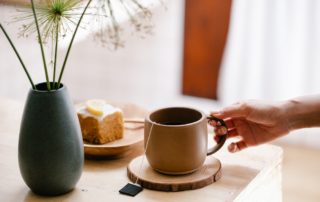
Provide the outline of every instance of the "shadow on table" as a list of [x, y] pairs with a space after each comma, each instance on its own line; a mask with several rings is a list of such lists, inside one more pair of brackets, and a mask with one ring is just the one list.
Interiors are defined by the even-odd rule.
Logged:
[[[30, 190], [27, 193], [25, 197], [24, 202], [40, 202], [47, 201], [56, 202], [67, 201], [67, 200], [70, 196], [71, 195], [76, 194], [74, 193], [80, 190], [76, 188], [65, 194], [57, 196], [44, 196], [38, 195], [34, 193]], [[81, 189], [80, 191], [82, 191]]]
[[97, 157], [89, 157], [87, 156], [85, 161], [84, 170], [86, 172], [100, 172], [98, 171], [104, 172], [107, 170], [115, 170], [123, 167], [125, 169], [132, 159], [133, 159], [143, 154], [143, 146], [144, 145], [140, 144], [132, 148], [132, 151], [130, 151], [120, 156], [115, 156], [101, 157], [95, 158]]

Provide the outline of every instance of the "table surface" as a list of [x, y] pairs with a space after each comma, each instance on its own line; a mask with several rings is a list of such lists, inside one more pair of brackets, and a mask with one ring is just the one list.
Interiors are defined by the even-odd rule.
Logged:
[[200, 189], [190, 191], [174, 192], [162, 192], [149, 190], [145, 189], [134, 198], [119, 194], [118, 191], [129, 181], [126, 175], [126, 167], [130, 160], [143, 153], [143, 145], [137, 145], [131, 153], [119, 159], [99, 160], [86, 160], [82, 176], [76, 187], [73, 191], [61, 196], [55, 197], [48, 197], [38, 196], [32, 193], [23, 181], [19, 171], [17, 155], [17, 151], [19, 128], [23, 107], [23, 103], [11, 100], [4, 99], [0, 99], [0, 177], [1, 181], [0, 186], [0, 201], [42, 201], [45, 199], [49, 201], [136, 201], [193, 201], [197, 200], [206, 201], [234, 201], [244, 197], [245, 194], [250, 194], [259, 183], [259, 179], [265, 176], [281, 163], [282, 159], [282, 149], [276, 146], [270, 145], [265, 145], [245, 150], [236, 154], [231, 154], [227, 152], [225, 148], [214, 156], [222, 161], [222, 177], [219, 181]]

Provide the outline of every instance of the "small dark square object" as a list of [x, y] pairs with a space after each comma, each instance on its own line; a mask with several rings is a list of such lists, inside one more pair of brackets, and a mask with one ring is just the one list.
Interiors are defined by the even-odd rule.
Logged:
[[133, 196], [135, 196], [143, 190], [143, 189], [140, 185], [128, 183], [128, 184], [124, 186], [121, 190], [118, 191], [122, 194], [123, 194], [127, 195], [135, 197]]

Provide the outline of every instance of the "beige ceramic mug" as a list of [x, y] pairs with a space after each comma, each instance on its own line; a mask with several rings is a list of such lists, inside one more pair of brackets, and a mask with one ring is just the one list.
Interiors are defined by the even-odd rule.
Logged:
[[[208, 149], [208, 141], [207, 116], [202, 112], [196, 109], [181, 107], [172, 107], [156, 110], [148, 115], [145, 120], [144, 143], [146, 151], [146, 156], [151, 167], [157, 171], [166, 174], [176, 175], [192, 173], [201, 167], [205, 160], [207, 155], [211, 155], [220, 149], [226, 140], [226, 136], [223, 136], [215, 147]], [[221, 119], [212, 118], [219, 122], [223, 125], [226, 125]]]

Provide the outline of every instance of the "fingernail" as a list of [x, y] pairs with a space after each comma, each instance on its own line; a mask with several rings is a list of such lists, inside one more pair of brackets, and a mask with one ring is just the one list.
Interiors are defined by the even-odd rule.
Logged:
[[226, 134], [227, 134], [227, 130], [226, 127], [222, 127], [218, 129], [218, 133], [223, 135]]
[[210, 125], [215, 126], [213, 127], [217, 126], [217, 122], [213, 120], [211, 120], [209, 121]]
[[239, 150], [236, 144], [235, 143], [231, 143], [228, 147], [229, 152], [234, 153], [239, 151]]

